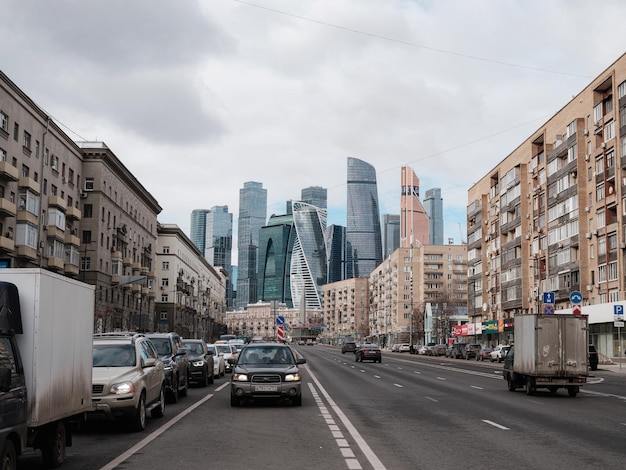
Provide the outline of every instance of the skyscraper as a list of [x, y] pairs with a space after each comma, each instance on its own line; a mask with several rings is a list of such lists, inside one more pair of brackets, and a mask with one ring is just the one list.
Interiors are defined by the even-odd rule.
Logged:
[[346, 266], [347, 268], [347, 256], [346, 227], [338, 225], [330, 225], [327, 230], [326, 241], [327, 245], [328, 269], [327, 282], [330, 283], [340, 281], [347, 279]]
[[382, 230], [383, 236], [382, 242], [383, 244], [383, 258], [386, 258], [392, 254], [400, 245], [400, 216], [396, 214], [383, 214]]
[[301, 190], [301, 201], [314, 206], [325, 209], [327, 208], [327, 189], [322, 187], [316, 186], [308, 187]]
[[347, 255], [348, 262], [347, 271], [348, 278], [357, 277], [368, 277], [375, 267], [382, 263], [382, 249], [379, 208], [377, 189], [376, 174], [373, 166], [357, 158], [348, 157], [347, 166], [347, 217], [346, 236], [350, 251]]
[[232, 261], [232, 238], [233, 214], [228, 212], [228, 206], [215, 206], [210, 209], [206, 215], [206, 226], [205, 247], [204, 256], [208, 262], [217, 267], [223, 267], [228, 274], [226, 289], [226, 297], [227, 309], [233, 309], [233, 291], [232, 282], [233, 278]]
[[205, 251], [206, 235], [206, 214], [210, 211], [207, 209], [196, 209], [192, 211], [191, 216], [190, 238], [203, 255]]
[[404, 165], [401, 169], [401, 203], [400, 226], [400, 247], [407, 248], [430, 244], [429, 233], [429, 217], [420, 200], [419, 195], [419, 180], [411, 168]]
[[322, 302], [321, 297], [322, 285], [326, 283], [327, 275], [326, 236], [327, 216], [326, 209], [321, 208], [299, 201], [292, 202], [294, 226], [296, 233], [293, 249], [290, 271], [291, 297], [295, 308], [301, 308], [303, 300], [306, 305], [306, 310], [322, 310]]
[[245, 182], [244, 187], [240, 189], [239, 198], [238, 241], [238, 268], [236, 305], [237, 309], [243, 309], [250, 303], [254, 303], [258, 301], [257, 290], [257, 264], [259, 233], [260, 229], [265, 225], [267, 214], [267, 190], [262, 188], [262, 183], [254, 182]]
[[439, 245], [443, 245], [443, 233], [444, 229], [443, 216], [443, 201], [441, 195], [441, 188], [433, 188], [425, 191], [424, 206], [426, 211], [429, 216], [430, 220], [429, 235], [431, 244]]

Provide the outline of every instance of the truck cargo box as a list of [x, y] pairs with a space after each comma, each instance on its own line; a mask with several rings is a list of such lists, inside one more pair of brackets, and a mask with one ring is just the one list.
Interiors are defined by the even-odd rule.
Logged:
[[9, 268], [0, 270], [0, 280], [15, 284], [18, 288], [21, 310], [23, 333], [16, 336], [25, 372], [26, 386], [28, 398], [27, 415], [27, 426], [32, 427], [41, 426], [91, 409], [92, 356], [94, 300], [94, 287], [90, 285], [41, 269], [25, 269]]
[[584, 376], [588, 375], [588, 320], [586, 316], [566, 314], [535, 314], [531, 315], [515, 315], [514, 321], [515, 329], [514, 340], [515, 350], [514, 373], [536, 376], [550, 376], [561, 377]]

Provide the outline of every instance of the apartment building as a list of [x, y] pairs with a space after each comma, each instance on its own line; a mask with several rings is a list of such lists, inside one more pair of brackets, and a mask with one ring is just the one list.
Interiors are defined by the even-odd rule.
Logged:
[[610, 311], [625, 300], [626, 208], [626, 55], [622, 55], [576, 96], [469, 189], [467, 206], [469, 309], [470, 323], [478, 325], [495, 324], [500, 326], [485, 333], [483, 338], [494, 342], [512, 339], [514, 315], [544, 311], [543, 293], [553, 293], [555, 310], [571, 311], [569, 296], [574, 290], [583, 294], [582, 313], [589, 314], [591, 339], [601, 352], [611, 357], [618, 355], [620, 349], [612, 319], [595, 312]]
[[322, 302], [324, 323], [325, 327], [322, 331], [322, 339], [333, 344], [341, 344], [347, 341], [365, 341], [370, 334], [369, 307], [369, 297], [368, 278], [352, 278], [322, 285]]

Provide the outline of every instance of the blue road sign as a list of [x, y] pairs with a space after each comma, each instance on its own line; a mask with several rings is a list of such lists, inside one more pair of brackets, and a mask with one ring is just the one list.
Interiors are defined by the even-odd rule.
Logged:
[[554, 306], [553, 304], [545, 304], [543, 307], [543, 313], [546, 314], [553, 314], [555, 313]]
[[621, 316], [625, 315], [624, 314], [624, 306], [622, 305], [614, 305], [614, 315]]
[[583, 296], [581, 292], [577, 291], [572, 291], [569, 296], [569, 299], [572, 304], [581, 304], [583, 300]]
[[279, 325], [283, 325], [285, 322], [285, 318], [282, 316], [278, 316], [276, 319], [276, 324]]
[[543, 304], [554, 304], [555, 302], [555, 296], [554, 292], [544, 292], [543, 295]]

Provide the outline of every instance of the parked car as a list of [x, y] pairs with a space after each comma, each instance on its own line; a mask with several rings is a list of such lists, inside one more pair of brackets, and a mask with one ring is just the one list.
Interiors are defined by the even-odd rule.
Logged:
[[450, 353], [450, 357], [456, 359], [465, 357], [464, 356], [464, 351], [467, 345], [466, 343], [454, 343], [451, 348]]
[[213, 355], [209, 353], [208, 349], [204, 340], [198, 339], [183, 339], [182, 343], [184, 348], [187, 349], [187, 358], [189, 362], [189, 381], [205, 387], [214, 382], [214, 359]]
[[180, 396], [187, 396], [189, 377], [189, 362], [187, 358], [187, 350], [183, 347], [181, 337], [175, 332], [168, 333], [150, 333], [146, 335], [153, 343], [165, 367], [166, 381], [166, 394], [169, 402], [176, 403]]
[[342, 354], [344, 354], [347, 352], [349, 352], [354, 353], [356, 350], [356, 346], [357, 346], [355, 342], [345, 342], [342, 346]]
[[463, 356], [467, 361], [471, 358], [476, 358], [480, 352], [481, 349], [481, 345], [476, 343], [469, 343], [465, 348], [463, 352]]
[[214, 377], [223, 377], [225, 374], [225, 369], [226, 371], [225, 364], [224, 355], [218, 349], [215, 344], [207, 344], [207, 348], [210, 354], [212, 354], [214, 361]]
[[426, 355], [428, 350], [428, 347], [425, 345], [420, 345], [417, 350], [417, 353], [420, 355]]
[[476, 356], [476, 360], [479, 361], [490, 360], [490, 354], [493, 350], [492, 348], [488, 347], [483, 347]]
[[367, 344], [367, 343], [359, 346], [356, 351], [355, 356], [357, 362], [366, 360], [370, 360], [374, 362], [382, 363], [382, 355], [381, 350], [379, 346], [375, 344]]
[[498, 345], [492, 350], [490, 354], [490, 358], [491, 362], [501, 362], [505, 359], [504, 358], [510, 347], [509, 345]]
[[165, 405], [165, 373], [164, 366], [152, 342], [144, 334], [126, 333], [94, 334], [93, 345], [92, 395], [93, 410], [86, 413], [86, 420], [125, 420], [133, 431], [141, 431], [145, 430], [147, 411], [154, 418], [163, 417]]
[[303, 364], [307, 361], [292, 350], [290, 346], [282, 343], [255, 343], [246, 346], [241, 352], [234, 367], [231, 379], [231, 407], [241, 406], [242, 400], [251, 399], [290, 399], [293, 406], [302, 406], [301, 377], [297, 366]]
[[226, 343], [215, 343], [218, 350], [223, 356], [225, 364], [225, 372], [231, 372], [233, 368], [234, 362], [236, 362], [236, 358], [238, 354], [235, 347]]
[[598, 353], [597, 350], [593, 344], [589, 344], [588, 354], [589, 358], [588, 363], [589, 361], [589, 369], [593, 371], [597, 370], [599, 361]]
[[408, 343], [401, 343], [398, 348], [398, 352], [402, 353], [405, 352], [410, 352], [411, 350], [411, 345]]
[[434, 356], [445, 356], [446, 354], [447, 346], [444, 344], [438, 344], [432, 347], [432, 352]]

